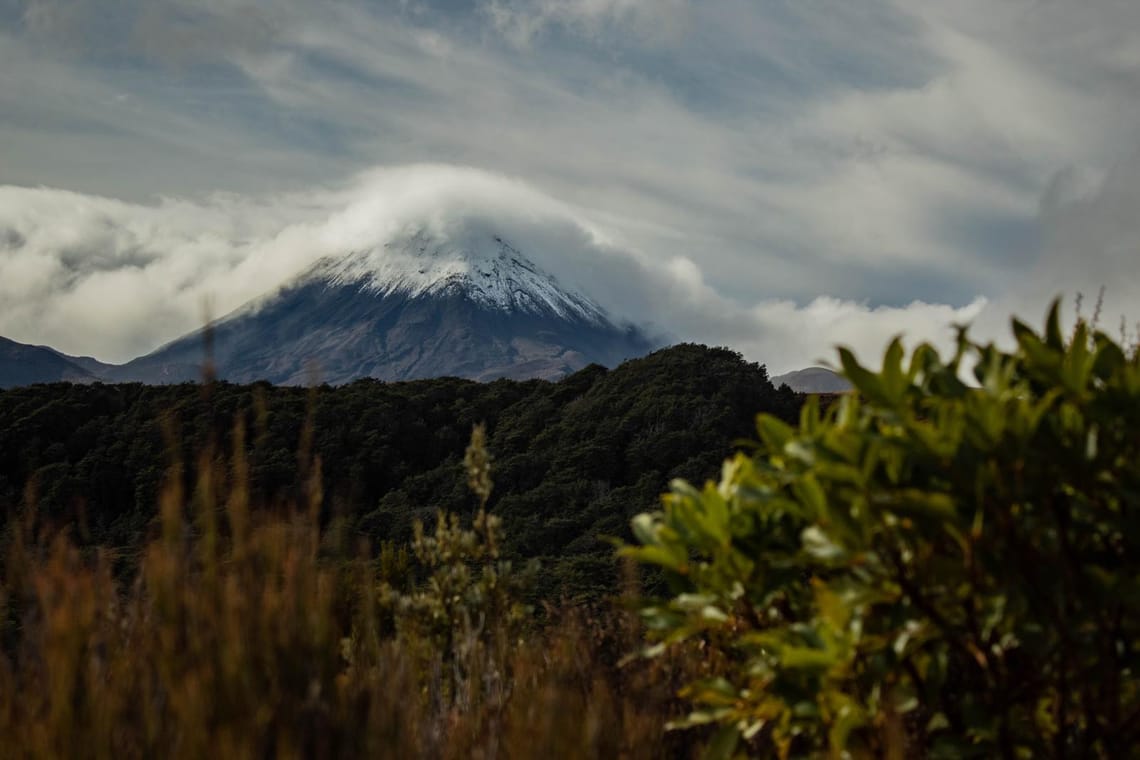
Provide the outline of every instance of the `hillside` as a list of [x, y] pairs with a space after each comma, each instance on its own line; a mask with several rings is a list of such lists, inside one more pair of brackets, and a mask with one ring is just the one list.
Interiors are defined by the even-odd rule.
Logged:
[[822, 367], [810, 367], [770, 378], [775, 386], [785, 384], [795, 391], [801, 393], [826, 394], [843, 393], [850, 391], [852, 387], [850, 382], [841, 375], [830, 369]]
[[61, 354], [47, 347], [28, 345], [0, 337], [0, 389], [37, 383], [60, 382], [91, 382], [96, 379], [92, 372], [82, 365], [83, 360]]
[[[501, 380], [485, 384], [452, 378], [396, 383], [363, 380], [339, 387], [297, 388], [219, 383], [206, 390], [197, 385], [50, 385], [0, 391], [0, 514], [22, 513], [26, 481], [32, 477], [41, 521], [72, 526], [80, 539], [130, 549], [141, 544], [151, 527], [159, 487], [171, 457], [164, 442], [162, 418], [169, 416], [184, 461], [191, 464], [212, 437], [229, 442], [235, 418], [247, 424], [254, 503], [277, 503], [300, 488], [296, 455], [307, 417], [314, 423], [313, 449], [323, 462], [326, 522], [340, 518], [346, 535], [379, 541], [407, 539], [414, 518], [431, 518], [437, 506], [468, 513], [472, 506], [459, 465], [473, 424], [486, 421], [494, 464], [491, 509], [503, 518], [510, 554], [544, 559], [541, 590], [587, 593], [611, 586], [615, 577], [612, 552], [599, 536], [628, 534], [629, 517], [652, 506], [669, 479], [680, 477], [699, 482], [715, 476], [733, 440], [752, 437], [754, 414], [765, 410], [790, 419], [798, 411], [799, 397], [772, 386], [763, 366], [747, 362], [730, 350], [682, 344], [609, 370], [594, 364], [558, 382]], [[187, 483], [193, 483], [193, 467], [187, 467]]]

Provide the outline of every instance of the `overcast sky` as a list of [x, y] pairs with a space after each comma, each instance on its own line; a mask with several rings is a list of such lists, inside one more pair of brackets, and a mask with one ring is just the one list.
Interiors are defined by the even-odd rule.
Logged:
[[1012, 310], [1037, 323], [1051, 297], [1108, 288], [1103, 321], [1140, 320], [1140, 2], [1122, 0], [369, 0], [0, 0], [0, 335], [115, 361], [132, 358], [200, 324], [205, 302], [220, 314], [275, 286], [321, 255], [376, 242], [402, 223], [475, 218], [502, 228], [537, 262], [588, 291], [615, 313], [681, 339], [731, 345], [778, 373], [830, 357], [837, 342], [877, 355], [890, 335], [944, 340], [950, 322], [974, 320], [983, 335], [1000, 335]]

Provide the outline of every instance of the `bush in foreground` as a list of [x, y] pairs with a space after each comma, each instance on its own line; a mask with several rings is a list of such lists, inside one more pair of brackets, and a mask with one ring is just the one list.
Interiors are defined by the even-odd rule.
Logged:
[[[1042, 335], [1015, 321], [1016, 348], [1010, 352], [973, 342], [961, 330], [955, 354], [947, 360], [924, 344], [906, 361], [899, 342], [891, 343], [880, 372], [872, 372], [841, 350], [843, 370], [856, 389], [824, 413], [813, 403], [804, 408], [798, 429], [761, 414], [757, 452], [726, 461], [721, 480], [699, 489], [675, 481], [661, 511], [632, 521], [640, 545], [623, 550], [642, 562], [663, 568], [674, 595], [641, 611], [659, 654], [694, 640], [720, 655], [712, 677], [692, 681], [684, 691], [693, 711], [679, 726], [718, 724], [710, 751], [721, 758], [743, 751], [763, 757], [1124, 757], [1140, 739], [1140, 357], [1082, 323], [1066, 338], [1054, 306]], [[963, 383], [959, 376], [971, 365], [977, 385]]]

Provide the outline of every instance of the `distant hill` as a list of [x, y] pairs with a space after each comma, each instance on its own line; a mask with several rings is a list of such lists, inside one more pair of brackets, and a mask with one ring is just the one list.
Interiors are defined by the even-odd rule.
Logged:
[[787, 384], [792, 390], [802, 393], [843, 393], [851, 390], [852, 386], [847, 380], [837, 373], [829, 369], [821, 367], [811, 367], [780, 375], [772, 378], [772, 383], [778, 387], [782, 384]]
[[69, 382], [86, 383], [96, 381], [96, 375], [84, 366], [85, 360], [67, 356], [47, 347], [24, 344], [0, 337], [0, 389], [40, 383]]

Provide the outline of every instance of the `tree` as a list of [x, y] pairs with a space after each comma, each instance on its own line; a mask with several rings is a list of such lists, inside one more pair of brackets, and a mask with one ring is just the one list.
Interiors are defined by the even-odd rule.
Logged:
[[[907, 362], [897, 339], [887, 349], [881, 372], [872, 372], [842, 349], [840, 361], [855, 390], [824, 412], [814, 400], [804, 407], [798, 428], [761, 414], [757, 448], [726, 461], [720, 481], [700, 488], [674, 481], [660, 511], [633, 519], [637, 543], [621, 551], [663, 569], [673, 596], [642, 606], [654, 653], [691, 644], [707, 650], [712, 674], [683, 691], [694, 710], [679, 726], [718, 724], [710, 751], [725, 758], [740, 750], [763, 757], [1121, 757], [1140, 737], [1140, 357], [1080, 322], [1071, 338], [1063, 336], [1055, 303], [1042, 335], [1014, 320], [1015, 350], [974, 343], [962, 327], [953, 356], [946, 361], [929, 345], [918, 346]], [[971, 366], [976, 385], [960, 379]]]

